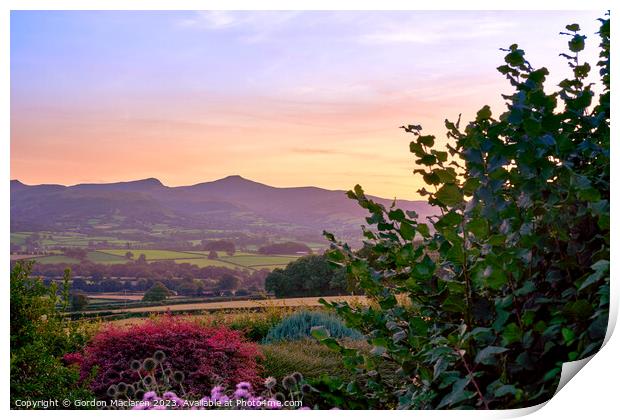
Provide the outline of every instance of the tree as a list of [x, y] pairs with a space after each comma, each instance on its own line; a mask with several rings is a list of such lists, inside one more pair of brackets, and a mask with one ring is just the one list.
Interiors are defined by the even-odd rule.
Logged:
[[377, 374], [373, 360], [353, 349], [346, 349], [320, 329], [314, 335], [343, 354], [347, 364], [364, 373], [349, 384], [330, 384], [330, 389], [352, 389], [363, 393], [369, 406], [427, 409], [432, 408], [514, 408], [539, 404], [554, 396], [563, 363], [591, 356], [601, 347], [608, 323], [610, 263], [610, 78], [609, 65], [610, 19], [601, 19], [599, 72], [602, 80], [598, 99], [586, 79], [592, 67], [578, 60], [586, 39], [576, 24], [566, 26], [569, 52], [564, 53], [573, 75], [559, 83], [559, 91], [548, 94], [544, 85], [549, 72], [544, 68], [534, 69], [516, 44], [506, 49], [505, 64], [498, 68], [515, 90], [506, 96], [507, 110], [497, 118], [488, 106], [481, 107], [474, 119], [462, 129], [460, 122], [445, 121], [450, 141], [445, 151], [435, 146], [435, 136], [423, 134], [420, 125], [405, 125], [404, 130], [414, 136], [409, 148], [416, 158], [416, 172], [429, 187], [419, 191], [440, 213], [427, 224], [413, 212], [386, 207], [368, 198], [359, 184], [348, 195], [371, 213], [363, 233], [368, 249], [361, 255], [326, 232], [332, 245], [328, 256], [333, 263], [342, 265], [377, 307], [357, 307], [344, 302], [329, 305], [351, 325], [368, 332], [373, 354], [399, 365], [399, 379], [389, 381]]
[[333, 294], [340, 294], [347, 293], [345, 271], [341, 268], [335, 268], [330, 265], [323, 255], [313, 255], [300, 258], [288, 264], [285, 269], [275, 269], [265, 278], [265, 286], [266, 290], [274, 293], [278, 297], [303, 296], [319, 296]]
[[300, 253], [307, 254], [311, 254], [312, 250], [306, 245], [302, 243], [294, 242], [286, 242], [282, 243], [278, 243], [263, 246], [259, 248], [258, 253], [268, 255], [277, 255], [296, 254]]
[[215, 250], [211, 250], [208, 255], [208, 259], [213, 260], [217, 259], [218, 258], [218, 254], [217, 253]]
[[211, 241], [203, 240], [201, 243], [204, 250], [209, 251], [221, 251], [225, 252], [229, 255], [234, 255], [236, 248], [234, 242], [225, 240], [221, 240]]
[[125, 258], [129, 260], [133, 259], [134, 255], [131, 251], [127, 251], [125, 254]]
[[189, 296], [191, 296], [199, 294], [198, 291], [198, 285], [191, 281], [185, 281], [179, 285], [176, 290], [182, 295]]
[[71, 310], [75, 312], [79, 312], [86, 308], [89, 302], [88, 298], [83, 292], [74, 290], [71, 293]]
[[228, 274], [226, 274], [222, 276], [218, 282], [217, 288], [220, 290], [224, 291], [224, 290], [228, 291], [235, 290], [238, 288], [239, 284], [239, 278], [235, 276]]
[[165, 285], [160, 282], [156, 282], [150, 289], [146, 291], [143, 297], [142, 301], [153, 301], [155, 302], [160, 301], [164, 301], [172, 293]]

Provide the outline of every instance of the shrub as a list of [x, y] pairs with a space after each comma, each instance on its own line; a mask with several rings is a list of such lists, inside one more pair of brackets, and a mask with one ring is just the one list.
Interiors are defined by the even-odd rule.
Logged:
[[[317, 330], [314, 335], [330, 346], [339, 349], [356, 369], [364, 367], [373, 384], [363, 389], [371, 406], [396, 405], [400, 408], [511, 408], [534, 405], [548, 400], [556, 390], [563, 362], [589, 357], [601, 347], [607, 326], [609, 301], [610, 129], [609, 19], [602, 19], [599, 69], [603, 84], [596, 104], [592, 85], [586, 82], [591, 65], [577, 60], [586, 38], [575, 24], [565, 27], [569, 37], [567, 59], [573, 75], [559, 83], [559, 91], [547, 95], [543, 86], [549, 71], [532, 67], [516, 44], [506, 49], [505, 64], [498, 68], [516, 90], [505, 97], [509, 109], [496, 119], [486, 105], [465, 128], [447, 120], [448, 137], [455, 141], [444, 150], [434, 148], [435, 136], [421, 134], [420, 126], [412, 125], [403, 128], [415, 136], [409, 148], [416, 157], [416, 171], [433, 192], [419, 190], [442, 215], [431, 220], [434, 231], [414, 213], [383, 206], [367, 198], [359, 185], [347, 194], [371, 213], [367, 221], [372, 227], [363, 230], [369, 255], [360, 256], [330, 234], [325, 234], [332, 243], [331, 261], [347, 267], [347, 272], [378, 306], [351, 308], [346, 302], [330, 304], [350, 325], [368, 331], [374, 354], [398, 363], [402, 380], [393, 387], [377, 375], [371, 362], [340, 346], [325, 330]], [[396, 296], [405, 294], [411, 304], [400, 304]], [[359, 389], [353, 382], [343, 389]]]
[[11, 406], [16, 409], [15, 400], [28, 401], [59, 399], [84, 400], [92, 397], [90, 391], [79, 386], [79, 372], [72, 367], [64, 365], [61, 359], [63, 354], [79, 349], [85, 342], [87, 334], [80, 324], [66, 321], [57, 306], [68, 307], [68, 294], [69, 272], [65, 272], [64, 291], [62, 297], [58, 296], [56, 286], [46, 287], [40, 278], [29, 278], [32, 262], [26, 263], [18, 262], [11, 271], [10, 282], [10, 341], [11, 345], [10, 370], [10, 392]]
[[224, 327], [207, 327], [188, 319], [166, 316], [122, 329], [112, 326], [101, 330], [84, 350], [81, 374], [85, 380], [92, 367], [98, 367], [98, 374], [89, 384], [92, 390], [100, 397], [106, 397], [106, 391], [112, 385], [119, 382], [133, 383], [140, 379], [140, 373], [130, 368], [130, 362], [150, 357], [157, 351], [163, 351], [166, 356], [163, 365], [165, 369], [174, 369], [184, 372], [187, 392], [197, 395], [201, 395], [215, 385], [232, 385], [241, 381], [255, 383], [259, 380], [257, 360], [260, 356], [257, 346], [244, 340], [241, 334]]
[[362, 339], [363, 335], [359, 331], [346, 327], [341, 320], [332, 314], [324, 312], [319, 312], [299, 311], [285, 318], [270, 330], [264, 340], [265, 343], [270, 343], [284, 341], [298, 340], [311, 337], [311, 330], [315, 327], [321, 326], [328, 330], [333, 337], [340, 338], [349, 338], [355, 340]]

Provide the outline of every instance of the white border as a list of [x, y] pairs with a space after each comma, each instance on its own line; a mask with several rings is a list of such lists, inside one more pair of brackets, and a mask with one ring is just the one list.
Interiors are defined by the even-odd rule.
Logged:
[[[566, 10], [612, 10], [612, 2], [593, 0], [587, 2], [574, 0], [556, 1], [525, 0], [500, 3], [486, 0], [417, 2], [398, 0], [339, 2], [324, 0], [307, 1], [273, 0], [253, 1], [141, 0], [4, 0], [0, 4], [0, 94], [2, 145], [0, 164], [5, 177], [0, 186], [4, 200], [0, 216], [3, 229], [1, 255], [9, 256], [9, 216], [10, 138], [10, 82], [9, 78], [10, 10], [208, 10], [329, 10]], [[611, 418], [612, 413], [617, 413], [618, 394], [616, 381], [620, 373], [617, 355], [620, 355], [620, 342], [615, 333], [603, 349], [548, 403], [529, 416], [535, 419], [560, 418]], [[425, 412], [391, 412], [385, 415], [398, 417], [471, 419], [490, 418], [509, 418], [526, 414], [532, 409], [517, 412], [501, 411], [488, 413], [482, 412], [447, 411]], [[8, 411], [9, 403], [9, 345], [8, 332], [9, 318], [9, 303], [5, 301], [3, 316], [6, 329], [1, 338], [4, 350], [2, 368], [2, 391], [4, 408]], [[335, 416], [370, 418], [376, 414], [370, 411], [360, 412], [306, 412], [296, 415], [312, 417]], [[84, 418], [84, 412], [39, 412], [35, 416], [66, 418]], [[610, 326], [617, 319], [618, 299], [617, 280], [612, 280], [612, 304]], [[219, 411], [199, 414], [188, 412], [187, 416], [208, 415], [224, 418], [240, 418], [245, 412], [231, 412]], [[97, 412], [87, 412], [88, 417], [133, 416], [128, 412]], [[253, 412], [252, 416], [288, 417], [292, 412]], [[9, 262], [7, 257], [3, 270], [5, 280], [4, 299], [9, 300], [8, 283]], [[618, 160], [613, 151], [612, 179], [617, 180]], [[32, 412], [11, 411], [10, 415], [17, 417], [33, 416]], [[612, 216], [612, 237], [617, 238], [618, 225]], [[619, 270], [615, 262], [612, 266], [612, 279], [618, 279]], [[612, 193], [615, 203], [618, 187], [616, 183], [612, 183]], [[612, 261], [616, 261], [618, 254], [612, 246]], [[617, 133], [617, 124], [612, 120], [612, 133]], [[612, 19], [612, 31], [616, 33], [617, 26]], [[612, 46], [613, 62], [616, 57], [616, 49]], [[615, 81], [618, 72], [612, 67]], [[611, 101], [616, 104], [618, 99], [614, 96]], [[170, 413], [157, 414], [168, 417]], [[157, 415], [151, 412], [148, 417]]]

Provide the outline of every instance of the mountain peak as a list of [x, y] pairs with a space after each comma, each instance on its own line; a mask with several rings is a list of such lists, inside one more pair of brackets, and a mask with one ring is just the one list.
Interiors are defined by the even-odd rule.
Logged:
[[156, 186], [164, 186], [162, 182], [158, 179], [153, 177], [149, 178], [143, 179], [140, 180], [132, 181], [130, 181], [126, 183], [138, 184]]
[[251, 181], [239, 175], [230, 175], [228, 176], [227, 176], [216, 181]]

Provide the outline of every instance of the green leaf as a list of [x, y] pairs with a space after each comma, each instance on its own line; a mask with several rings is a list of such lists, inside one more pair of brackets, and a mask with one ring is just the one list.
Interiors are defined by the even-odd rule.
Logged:
[[496, 389], [494, 393], [494, 396], [500, 398], [507, 395], [511, 394], [512, 395], [516, 395], [517, 393], [517, 388], [513, 385], [503, 385]]
[[569, 345], [573, 342], [575, 338], [575, 334], [571, 329], [567, 328], [562, 328], [561, 332], [564, 340], [565, 344]]
[[561, 370], [562, 369], [558, 367], [550, 370], [545, 374], [543, 378], [543, 382], [546, 382], [556, 378], [559, 373], [560, 375]]
[[582, 51], [585, 47], [585, 42], [586, 36], [577, 34], [573, 36], [573, 37], [568, 43], [570, 51], [577, 53], [578, 52]]
[[323, 326], [315, 326], [311, 328], [311, 334], [315, 339], [320, 340], [318, 341], [324, 340], [330, 337], [330, 334], [328, 330]]
[[488, 346], [483, 349], [476, 355], [475, 362], [487, 365], [493, 364], [495, 361], [494, 355], [500, 354], [509, 350], [508, 348], [495, 346]]
[[463, 185], [463, 190], [466, 195], [472, 195], [475, 190], [479, 187], [480, 183], [480, 181], [476, 178], [468, 178]]
[[415, 234], [415, 230], [412, 225], [406, 222], [401, 222], [399, 231], [404, 240], [411, 240], [414, 238]]
[[423, 148], [422, 145], [419, 144], [415, 142], [410, 142], [410, 152], [415, 154], [416, 156], [420, 156], [424, 154], [425, 153]]
[[417, 140], [418, 142], [419, 143], [428, 147], [432, 147], [434, 144], [435, 136], [431, 135], [426, 135], [422, 136], [423, 135], [419, 136]]
[[502, 334], [502, 341], [504, 345], [509, 345], [516, 342], [520, 341], [522, 338], [522, 331], [516, 323], [509, 323], [505, 328]]
[[430, 231], [428, 225], [423, 223], [421, 223], [417, 225], [417, 229], [420, 234], [424, 237], [426, 238], [430, 237]]
[[596, 283], [607, 274], [609, 273], [609, 261], [605, 260], [599, 260], [594, 264], [590, 267], [596, 271], [589, 275], [586, 279], [581, 285], [578, 290], [580, 291]]
[[440, 188], [435, 195], [435, 198], [439, 201], [444, 205], [450, 207], [455, 206], [461, 203], [463, 199], [462, 194], [459, 188], [454, 184], [446, 184]]
[[473, 392], [465, 390], [470, 381], [469, 377], [458, 379], [453, 385], [451, 392], [442, 399], [437, 407], [439, 409], [448, 406], [452, 406], [458, 403], [468, 399], [473, 396]]
[[333, 350], [340, 350], [342, 347], [340, 345], [334, 338], [329, 337], [324, 339], [323, 340], [322, 338], [321, 343], [325, 345], [329, 348]]
[[492, 114], [490, 107], [486, 105], [477, 112], [476, 121], [479, 122], [483, 121], [491, 118]]
[[487, 236], [488, 232], [488, 221], [483, 218], [479, 217], [470, 221], [466, 226], [467, 230], [474, 234], [478, 238], [483, 239]]
[[456, 174], [454, 170], [446, 169], [438, 169], [434, 171], [434, 172], [438, 177], [441, 183], [454, 183], [456, 180]]
[[434, 155], [430, 154], [425, 154], [415, 163], [421, 164], [427, 166], [433, 165], [437, 162], [437, 158]]
[[388, 216], [391, 220], [400, 222], [404, 220], [405, 218], [405, 213], [400, 209], [394, 209], [396, 210], [391, 210], [388, 214]]

